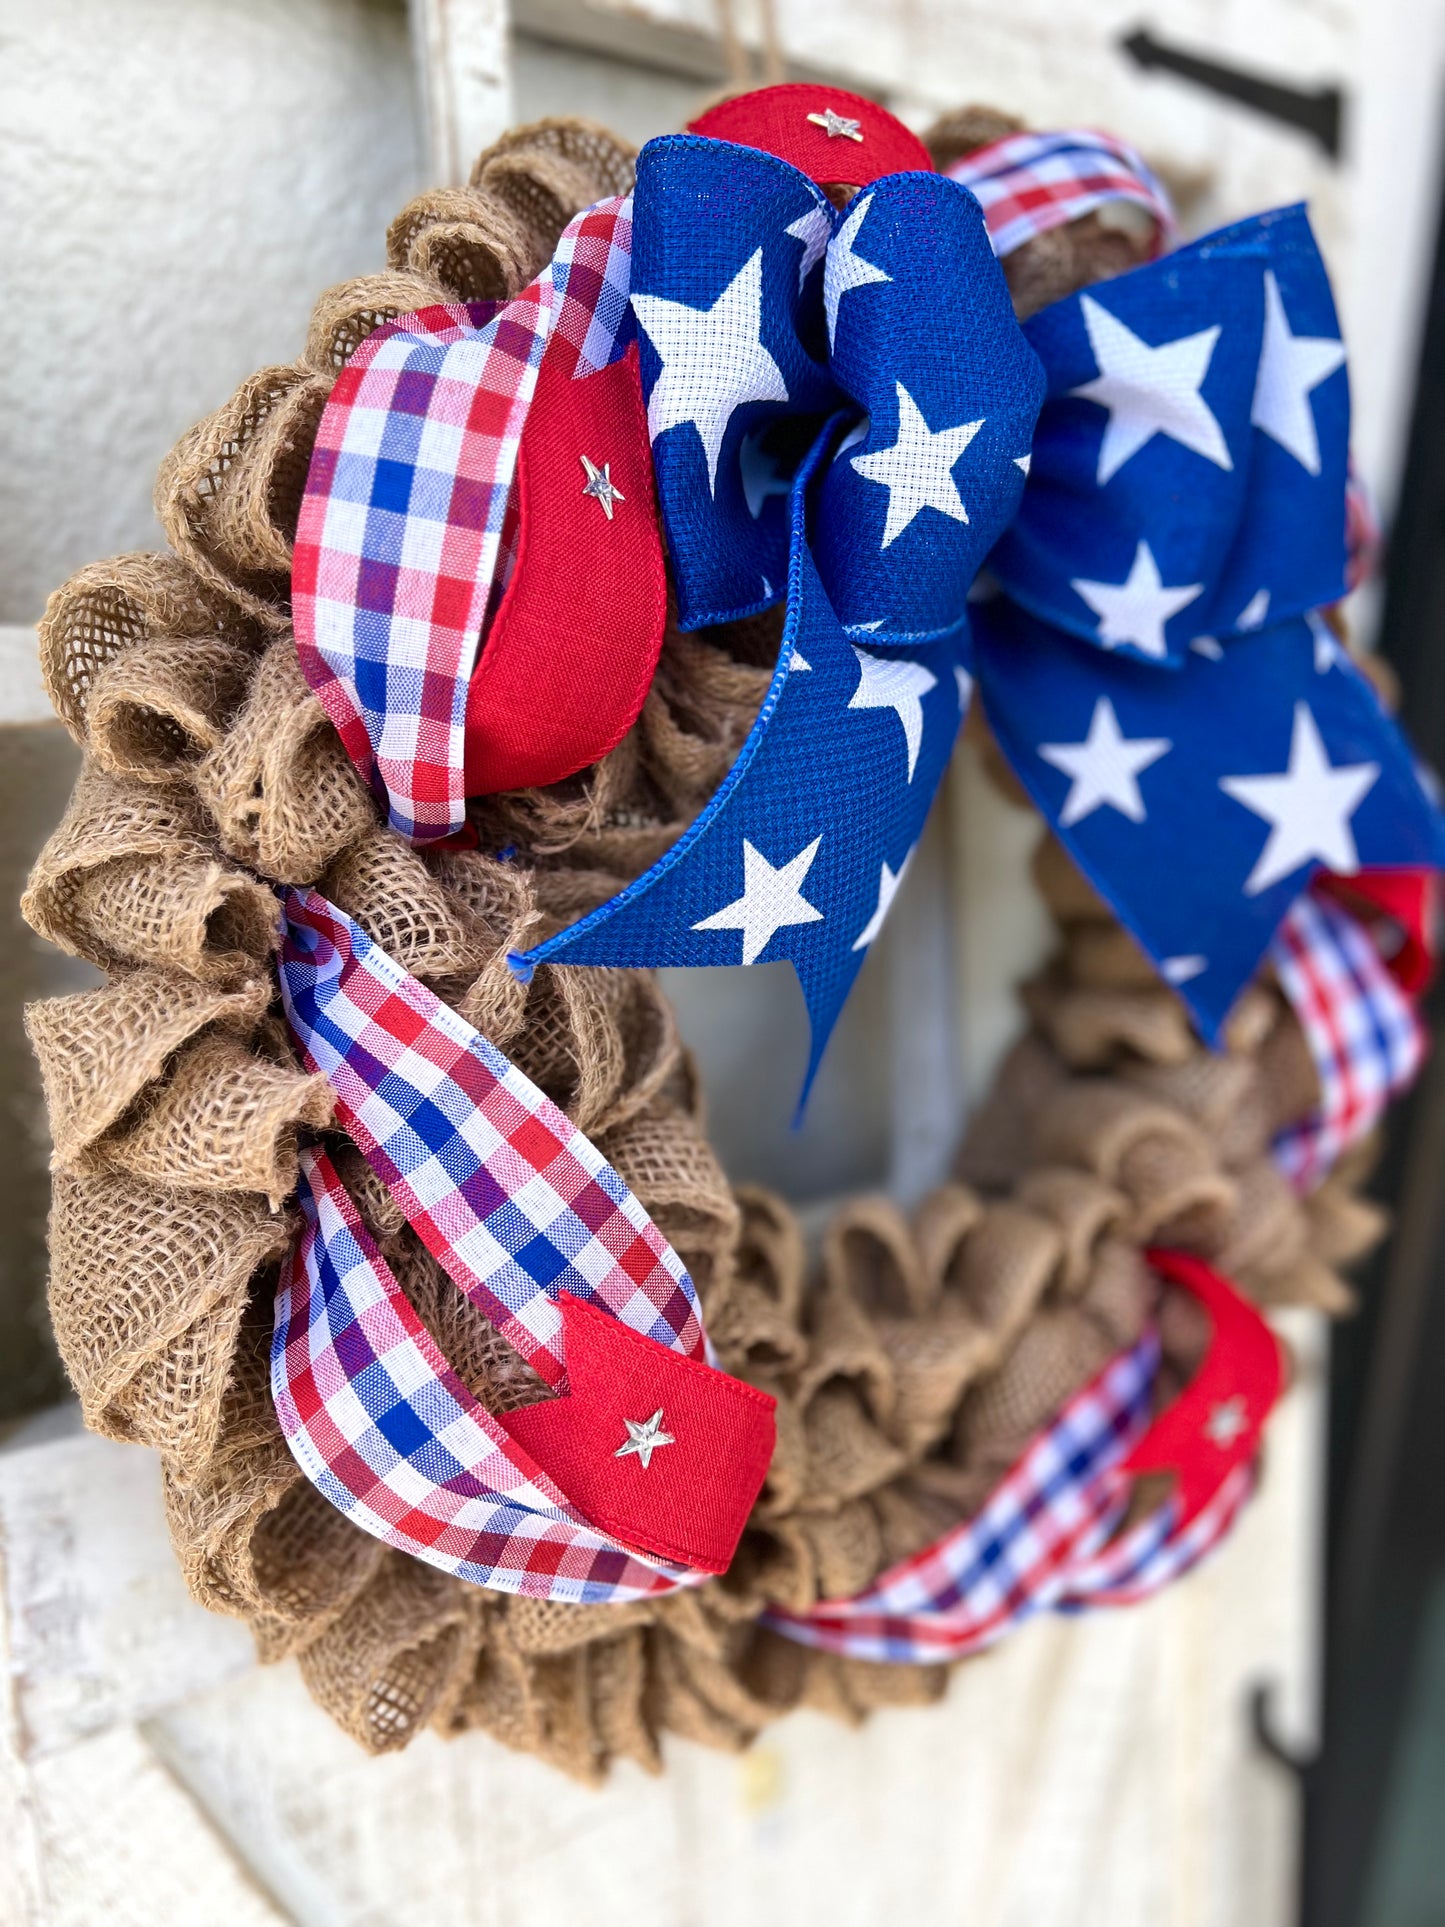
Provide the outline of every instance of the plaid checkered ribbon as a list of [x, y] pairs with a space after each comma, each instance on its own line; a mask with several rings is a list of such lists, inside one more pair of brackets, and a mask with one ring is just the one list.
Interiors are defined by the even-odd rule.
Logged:
[[1256, 1469], [1251, 1465], [1233, 1468], [1211, 1501], [1181, 1530], [1178, 1502], [1169, 1500], [1135, 1528], [1107, 1543], [1095, 1554], [1072, 1567], [1064, 1595], [1051, 1603], [1056, 1611], [1075, 1612], [1098, 1606], [1115, 1606], [1136, 1603], [1163, 1589], [1197, 1565], [1227, 1534], [1256, 1484]]
[[1283, 920], [1270, 954], [1278, 979], [1304, 1031], [1319, 1076], [1320, 1102], [1316, 1112], [1281, 1132], [1273, 1146], [1274, 1161], [1293, 1186], [1304, 1192], [1316, 1187], [1340, 1156], [1374, 1127], [1393, 1098], [1409, 1087], [1423, 1062], [1427, 1036], [1412, 999], [1397, 985], [1366, 928], [1345, 909], [1314, 891], [1298, 898]]
[[282, 1268], [271, 1360], [273, 1399], [287, 1443], [303, 1470], [330, 1503], [362, 1530], [456, 1577], [491, 1589], [577, 1603], [601, 1603], [653, 1596], [706, 1576], [639, 1556], [589, 1525], [559, 1490], [466, 1390], [423, 1326], [363, 1225], [328, 1158], [312, 1149], [302, 1154], [300, 1196], [306, 1227]]
[[510, 303], [434, 306], [381, 326], [361, 342], [339, 377], [322, 416], [300, 512], [293, 564], [293, 613], [300, 662], [354, 762], [368, 775], [398, 832], [416, 843], [444, 837], [461, 830], [465, 818], [464, 729], [468, 685], [487, 622], [506, 579], [513, 523], [508, 514], [517, 453], [544, 353], [562, 353], [577, 376], [605, 367], [623, 352], [629, 317], [631, 197], [602, 201], [567, 225], [549, 267]]
[[1001, 259], [1039, 235], [1080, 218], [1110, 201], [1127, 201], [1145, 210], [1157, 224], [1157, 253], [1176, 245], [1178, 228], [1167, 190], [1137, 152], [1111, 135], [1084, 129], [1045, 133], [1023, 132], [1008, 136], [957, 160], [944, 171], [970, 189], [980, 202], [995, 252]]
[[[708, 1353], [691, 1278], [634, 1195], [583, 1134], [505, 1057], [370, 941], [357, 924], [315, 891], [286, 892], [287, 937], [279, 969], [285, 1010], [309, 1066], [326, 1074], [336, 1093], [338, 1115], [415, 1229], [454, 1281], [551, 1385], [567, 1390], [557, 1292], [565, 1290], [685, 1357]], [[460, 1577], [501, 1590], [581, 1602], [642, 1597], [701, 1579], [701, 1572], [641, 1557], [590, 1525], [504, 1429], [465, 1390], [415, 1315], [324, 1154], [304, 1154], [301, 1193], [306, 1226], [282, 1273], [272, 1354], [272, 1393], [292, 1453], [329, 1500], [364, 1529]]]
[[1115, 1537], [1126, 1510], [1130, 1477], [1120, 1468], [1148, 1426], [1160, 1352], [1153, 1332], [1109, 1363], [1033, 1441], [977, 1514], [852, 1598], [821, 1602], [805, 1616], [774, 1609], [766, 1623], [795, 1641], [848, 1656], [882, 1662], [935, 1663], [982, 1650], [1037, 1613], [1128, 1603], [1153, 1594], [1198, 1563], [1227, 1533], [1253, 1485], [1253, 1469], [1242, 1465], [1229, 1473], [1212, 1499], [1181, 1530], [1179, 1504], [1171, 1499], [1140, 1524]]
[[685, 1357], [704, 1357], [705, 1343], [693, 1282], [641, 1204], [583, 1133], [507, 1058], [378, 947], [355, 922], [315, 890], [286, 894], [287, 935], [279, 968], [284, 1008], [309, 1066], [325, 1074], [336, 1093], [338, 1116], [433, 1255], [495, 1328], [552, 1386], [566, 1384], [557, 1293], [565, 1290]]

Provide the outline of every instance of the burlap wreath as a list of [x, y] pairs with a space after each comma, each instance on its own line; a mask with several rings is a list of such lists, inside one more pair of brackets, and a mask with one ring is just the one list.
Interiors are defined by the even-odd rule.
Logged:
[[[55, 708], [87, 754], [67, 815], [39, 859], [24, 905], [33, 928], [107, 972], [105, 987], [33, 1007], [28, 1021], [46, 1085], [56, 1150], [51, 1303], [59, 1344], [91, 1428], [159, 1450], [174, 1547], [196, 1599], [249, 1623], [264, 1659], [295, 1654], [314, 1698], [368, 1749], [402, 1747], [421, 1727], [480, 1728], [590, 1780], [621, 1755], [655, 1768], [663, 1731], [734, 1748], [798, 1704], [856, 1720], [877, 1706], [935, 1699], [945, 1671], [842, 1660], [790, 1643], [754, 1623], [768, 1599], [796, 1608], [854, 1590], [976, 1508], [1034, 1430], [1142, 1328], [1157, 1299], [1138, 1247], [1152, 1239], [1200, 1252], [1261, 1302], [1343, 1307], [1348, 1297], [1332, 1268], [1373, 1241], [1378, 1214], [1356, 1196], [1360, 1157], [1302, 1202], [1271, 1165], [1270, 1137], [1315, 1102], [1304, 1038], [1276, 988], [1262, 981], [1240, 1001], [1222, 1057], [1197, 1044], [1183, 1009], [1054, 844], [1041, 845], [1035, 875], [1059, 928], [1056, 956], [1024, 993], [1029, 1023], [945, 1185], [910, 1219], [880, 1196], [852, 1200], [833, 1218], [814, 1267], [789, 1207], [766, 1191], [730, 1188], [708, 1141], [696, 1077], [665, 999], [647, 973], [544, 966], [524, 988], [504, 957], [604, 900], [672, 844], [726, 773], [766, 689], [779, 629], [767, 619], [668, 639], [640, 721], [613, 754], [579, 780], [475, 804], [480, 850], [421, 854], [389, 832], [302, 676], [288, 626], [290, 541], [317, 420], [338, 368], [383, 318], [435, 302], [511, 295], [540, 270], [572, 213], [631, 182], [632, 153], [598, 127], [550, 120], [511, 134], [480, 158], [469, 186], [422, 195], [391, 226], [386, 270], [323, 295], [298, 362], [260, 372], [181, 442], [161, 470], [156, 503], [172, 548], [85, 568], [51, 598], [41, 636]], [[723, 1366], [777, 1394], [779, 1445], [769, 1481], [726, 1577], [657, 1603], [579, 1608], [481, 1592], [383, 1546], [333, 1511], [291, 1460], [268, 1399], [267, 1358], [277, 1263], [293, 1232], [298, 1137], [328, 1127], [329, 1089], [302, 1070], [276, 1008], [274, 882], [315, 883], [509, 1055], [597, 1141], [692, 1270]], [[359, 1208], [423, 1320], [476, 1395], [500, 1412], [532, 1400], [541, 1384], [440, 1271], [357, 1153], [336, 1136], [333, 1152]], [[1007, 262], [1020, 313], [1134, 263], [1136, 241], [1094, 216], [1032, 242]], [[1172, 1294], [1161, 1303], [1168, 1395], [1198, 1354], [1200, 1313]], [[1014, 124], [973, 109], [933, 130], [941, 162]]]

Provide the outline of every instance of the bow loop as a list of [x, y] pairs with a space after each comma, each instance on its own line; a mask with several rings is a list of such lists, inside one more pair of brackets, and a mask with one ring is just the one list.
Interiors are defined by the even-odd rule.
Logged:
[[1017, 509], [1027, 468], [1030, 432], [1042, 397], [1042, 370], [1018, 328], [976, 201], [966, 189], [938, 175], [908, 174], [888, 177], [855, 201], [828, 247], [822, 284], [833, 377], [865, 414], [856, 431], [845, 439], [822, 484], [813, 531], [814, 553], [831, 602], [845, 628], [880, 646], [946, 635], [963, 625], [968, 592], [984, 558]]
[[843, 626], [886, 643], [931, 639], [959, 628], [977, 567], [1016, 507], [1044, 378], [1019, 332], [974, 197], [957, 183], [919, 172], [885, 177], [839, 214], [809, 178], [778, 157], [694, 136], [651, 141], [638, 159], [632, 304], [643, 342], [642, 371], [661, 507], [677, 584], [680, 626], [690, 629], [756, 612], [780, 598], [787, 575], [788, 523], [781, 509], [789, 477], [826, 416], [841, 410], [863, 413], [821, 481], [811, 535], [821, 579]]
[[838, 400], [826, 363], [820, 278], [814, 272], [834, 231], [836, 215], [823, 192], [795, 168], [767, 154], [700, 137], [678, 136], [650, 141], [639, 156], [635, 201], [631, 303], [641, 341], [641, 369], [659, 498], [675, 580], [680, 625], [691, 629], [767, 608], [780, 596], [787, 572], [788, 524], [782, 509], [789, 477], [772, 431], [786, 418], [802, 418], [806, 443]]
[[1178, 669], [1199, 638], [1207, 645], [1303, 614], [1343, 594], [1343, 539], [1349, 401], [1343, 346], [1326, 273], [1302, 207], [1258, 216], [1043, 310], [1024, 327], [1047, 372], [1048, 391], [1036, 434], [1032, 470], [1016, 522], [996, 549], [990, 565], [1007, 594], [1044, 620], [1103, 649]]

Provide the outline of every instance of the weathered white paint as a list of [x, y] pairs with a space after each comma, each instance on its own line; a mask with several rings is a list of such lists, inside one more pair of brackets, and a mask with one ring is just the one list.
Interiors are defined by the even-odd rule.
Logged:
[[65, 1751], [86, 1736], [145, 1718], [183, 1695], [249, 1670], [255, 1661], [250, 1639], [240, 1624], [197, 1611], [188, 1597], [166, 1535], [156, 1463], [147, 1452], [119, 1449], [84, 1432], [0, 1451], [0, 1551], [10, 1609], [9, 1656], [14, 1672], [14, 1715], [27, 1759]]
[[409, 0], [414, 49], [422, 97], [431, 179], [439, 183], [465, 182], [476, 155], [505, 131], [512, 119], [512, 89], [508, 53], [509, 21], [506, 0]]
[[40, 670], [36, 631], [31, 625], [0, 625], [0, 725], [51, 722], [55, 715], [46, 694]]
[[37, 1765], [31, 1779], [34, 1826], [42, 1858], [40, 1912], [14, 1914], [17, 1927], [98, 1927], [251, 1927], [286, 1927], [288, 1917], [271, 1902], [194, 1800], [157, 1757], [147, 1738], [136, 1727], [122, 1726]]

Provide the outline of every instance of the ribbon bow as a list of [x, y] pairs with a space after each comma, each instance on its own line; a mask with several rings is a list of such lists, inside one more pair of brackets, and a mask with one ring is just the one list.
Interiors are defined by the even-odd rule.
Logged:
[[1000, 593], [974, 611], [978, 692], [1000, 744], [1055, 832], [1187, 1003], [1205, 1035], [1213, 1038], [1284, 917], [1316, 873], [1440, 866], [1445, 835], [1404, 740], [1316, 611], [1344, 594], [1348, 402], [1345, 357], [1325, 271], [1302, 208], [1286, 208], [1245, 221], [1042, 311], [1023, 325], [1049, 379], [1021, 509], [988, 562]]
[[[809, 1084], [834, 1020], [899, 885], [975, 683], [996, 737], [1052, 826], [1212, 1039], [1316, 871], [1405, 870], [1445, 863], [1445, 832], [1402, 737], [1316, 612], [1344, 593], [1348, 392], [1329, 282], [1302, 209], [1250, 219], [1031, 317], [1021, 332], [1046, 375], [1046, 398], [1031, 436], [1037, 377], [1005, 301], [976, 206], [950, 186], [979, 185], [994, 244], [1125, 195], [1171, 232], [1163, 191], [1125, 149], [1062, 135], [1005, 143], [941, 178], [885, 175], [839, 212], [779, 157], [688, 137], [650, 143], [639, 164], [632, 290], [660, 501], [684, 628], [757, 612], [788, 586], [789, 616], [773, 688], [728, 780], [688, 836], [630, 889], [520, 960], [645, 965], [791, 960], [813, 1019]], [[817, 436], [787, 490], [787, 456], [830, 409], [843, 419]], [[988, 549], [993, 597], [964, 612], [973, 576]]]
[[805, 173], [775, 156], [700, 137], [651, 141], [638, 161], [631, 290], [659, 499], [685, 629], [755, 613], [787, 595], [787, 620], [776, 673], [757, 721], [722, 788], [682, 840], [628, 890], [519, 960], [621, 965], [793, 962], [813, 1020], [809, 1082], [838, 1011], [895, 894], [952, 750], [971, 686], [962, 666], [968, 595], [980, 564], [1018, 505], [1043, 381], [1019, 330], [974, 197], [938, 174], [892, 174], [863, 190], [841, 214]]

